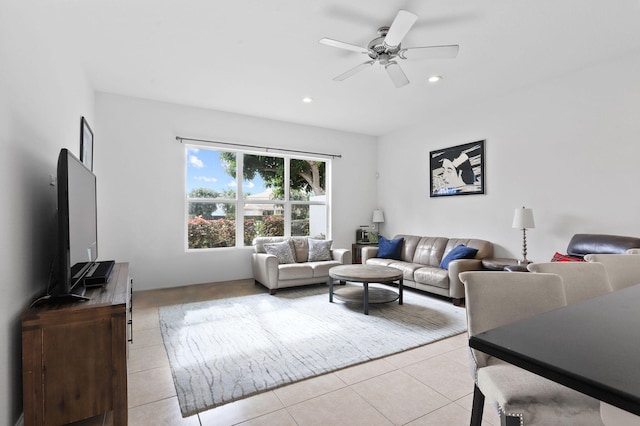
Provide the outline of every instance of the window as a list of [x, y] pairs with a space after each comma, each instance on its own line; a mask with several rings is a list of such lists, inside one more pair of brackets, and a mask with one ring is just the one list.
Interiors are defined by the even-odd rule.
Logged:
[[250, 246], [256, 236], [313, 236], [326, 239], [328, 233], [329, 205], [327, 201], [327, 173], [330, 163], [327, 159], [307, 158], [239, 151], [224, 150], [199, 146], [186, 145], [186, 185], [187, 249], [207, 249], [221, 247], [237, 247]]

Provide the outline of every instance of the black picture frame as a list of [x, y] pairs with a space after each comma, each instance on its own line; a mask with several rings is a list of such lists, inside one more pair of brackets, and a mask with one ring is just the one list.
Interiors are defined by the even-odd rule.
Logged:
[[94, 135], [92, 130], [84, 116], [81, 118], [80, 135], [80, 161], [92, 171], [93, 171], [93, 155]]
[[431, 151], [429, 155], [430, 177], [430, 197], [438, 197], [481, 194], [485, 194], [485, 140], [478, 141], [442, 149]]

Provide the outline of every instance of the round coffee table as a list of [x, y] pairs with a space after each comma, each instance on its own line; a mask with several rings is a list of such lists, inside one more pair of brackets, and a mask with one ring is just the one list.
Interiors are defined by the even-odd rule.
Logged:
[[[399, 299], [399, 305], [403, 305], [403, 272], [395, 268], [383, 266], [354, 264], [337, 266], [330, 269], [328, 282], [330, 289], [329, 296], [329, 300], [332, 304], [334, 295], [338, 298], [346, 302], [352, 302], [363, 303], [364, 314], [368, 316], [368, 311], [369, 303], [388, 303]], [[339, 280], [341, 284], [348, 282], [363, 283], [363, 288], [345, 288], [334, 291], [334, 280]], [[398, 293], [389, 289], [379, 288], [375, 288], [369, 289], [369, 283], [378, 283], [389, 284], [398, 281]]]

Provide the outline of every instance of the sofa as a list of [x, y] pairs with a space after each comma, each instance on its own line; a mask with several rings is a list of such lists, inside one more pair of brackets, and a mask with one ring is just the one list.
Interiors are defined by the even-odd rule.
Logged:
[[[585, 261], [585, 256], [592, 254], [622, 254], [627, 253], [631, 254], [640, 248], [640, 238], [625, 236], [602, 234], [580, 234], [573, 235], [569, 242], [565, 253], [555, 252], [552, 256], [549, 262], [580, 262]], [[517, 272], [528, 272], [528, 265], [509, 265], [504, 268], [506, 271]]]
[[352, 254], [350, 249], [332, 249], [332, 240], [320, 240], [307, 237], [258, 237], [253, 241], [254, 249], [252, 256], [252, 266], [255, 283], [263, 285], [269, 289], [270, 294], [275, 295], [278, 289], [327, 282], [329, 277], [329, 269], [335, 266], [352, 263]]
[[591, 254], [623, 254], [629, 251], [640, 247], [640, 238], [625, 236], [602, 234], [575, 234], [571, 239], [567, 248], [567, 255], [582, 258], [586, 255]]
[[[459, 306], [464, 298], [465, 292], [463, 284], [458, 277], [459, 273], [464, 271], [483, 270], [482, 259], [493, 257], [493, 244], [486, 240], [472, 239], [419, 236], [402, 234], [394, 236], [392, 241], [403, 240], [397, 258], [377, 257], [380, 247], [371, 246], [362, 248], [362, 263], [369, 265], [378, 265], [396, 268], [403, 271], [403, 285], [409, 287], [450, 298], [454, 305]], [[461, 245], [478, 251], [471, 258], [452, 260], [448, 265], [446, 269], [441, 266], [452, 250]]]

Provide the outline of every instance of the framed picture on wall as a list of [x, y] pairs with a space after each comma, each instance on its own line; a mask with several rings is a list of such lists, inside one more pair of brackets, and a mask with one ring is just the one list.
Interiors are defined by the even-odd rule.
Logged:
[[86, 117], [81, 117], [80, 142], [80, 161], [93, 171], [93, 132], [90, 127], [85, 118]]
[[485, 173], [484, 169], [485, 159], [485, 141], [482, 140], [448, 148], [431, 151], [429, 156], [430, 174], [430, 197], [481, 194], [485, 194]]

